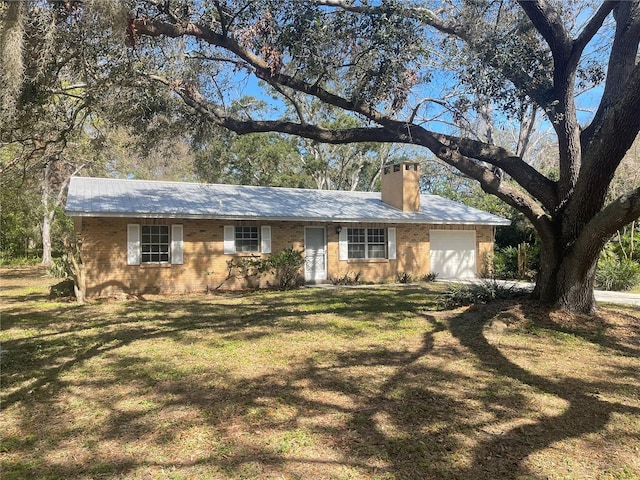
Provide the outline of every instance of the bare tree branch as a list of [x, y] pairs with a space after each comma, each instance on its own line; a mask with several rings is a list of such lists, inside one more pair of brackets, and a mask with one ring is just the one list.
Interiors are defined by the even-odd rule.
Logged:
[[587, 45], [599, 30], [603, 24], [605, 19], [619, 2], [619, 0], [605, 0], [597, 11], [585, 26], [574, 42], [573, 49], [573, 55], [581, 55]]

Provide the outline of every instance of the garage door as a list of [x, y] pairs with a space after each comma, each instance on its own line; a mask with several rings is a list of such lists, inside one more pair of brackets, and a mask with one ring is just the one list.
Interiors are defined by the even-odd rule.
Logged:
[[476, 248], [475, 231], [471, 230], [459, 231], [446, 231], [430, 230], [430, 252], [431, 272], [438, 274], [438, 278], [471, 278], [476, 276]]

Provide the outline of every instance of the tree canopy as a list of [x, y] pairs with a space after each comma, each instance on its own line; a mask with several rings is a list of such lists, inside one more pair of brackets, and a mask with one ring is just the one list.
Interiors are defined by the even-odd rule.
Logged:
[[[640, 190], [634, 189], [606, 204], [606, 198], [613, 175], [640, 130], [640, 67], [638, 63], [638, 42], [640, 38], [640, 1], [606, 1], [595, 7], [589, 2], [480, 0], [447, 2], [318, 0], [314, 1], [261, 1], [243, 2], [138, 2], [129, 24], [129, 42], [140, 52], [179, 40], [197, 65], [185, 70], [206, 75], [164, 79], [160, 71], [151, 74], [181, 96], [185, 102], [212, 122], [240, 133], [269, 131], [293, 134], [327, 143], [390, 142], [424, 146], [440, 159], [478, 181], [483, 189], [523, 212], [539, 232], [543, 247], [537, 293], [546, 301], [574, 310], [593, 310], [593, 275], [599, 252], [610, 235], [640, 215]], [[522, 120], [525, 111], [542, 113], [556, 136], [557, 180], [537, 171], [513, 145], [495, 145], [491, 138], [478, 138], [446, 125], [458, 116], [478, 118], [489, 107], [508, 122]], [[257, 77], [287, 108], [280, 117], [258, 118], [228, 110], [229, 96], [242, 74]], [[349, 128], [330, 128], [313, 122], [299, 106], [307, 96], [354, 116], [360, 125]], [[593, 107], [593, 114], [582, 116], [581, 107]]]
[[[442, 161], [478, 182], [482, 189], [517, 209], [532, 222], [541, 239], [541, 265], [535, 293], [544, 301], [573, 311], [593, 311], [593, 275], [601, 247], [614, 232], [640, 216], [640, 189], [634, 186], [609, 200], [611, 181], [640, 130], [640, 0], [601, 2], [549, 0], [385, 0], [378, 2], [362, 0], [135, 0], [107, 2], [110, 7], [95, 8], [100, 2], [69, 1], [46, 4], [63, 12], [63, 23], [88, 11], [100, 18], [100, 28], [87, 23], [76, 29], [76, 41], [103, 55], [105, 71], [95, 77], [117, 79], [127, 85], [138, 82], [146, 93], [159, 86], [178, 95], [199, 119], [241, 134], [270, 132], [293, 135], [326, 144], [395, 143], [425, 148]], [[541, 169], [532, 162], [532, 126], [541, 120], [554, 133], [553, 168]], [[495, 125], [520, 124], [517, 141], [506, 141], [496, 134]], [[249, 94], [273, 106], [267, 114], [240, 101]], [[129, 93], [130, 108], [144, 116], [143, 101]], [[312, 104], [320, 104], [334, 120], [313, 116]], [[124, 42], [128, 48], [115, 47], [114, 38]]]

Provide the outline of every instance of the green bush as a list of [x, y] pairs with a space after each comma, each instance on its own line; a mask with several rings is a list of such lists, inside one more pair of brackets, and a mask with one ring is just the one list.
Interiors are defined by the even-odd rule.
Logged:
[[493, 260], [493, 275], [498, 278], [507, 279], [513, 279], [517, 277], [518, 267], [518, 251], [516, 247], [508, 246], [507, 247], [495, 249]]
[[71, 273], [67, 259], [63, 256], [61, 257], [56, 257], [52, 258], [52, 262], [47, 268], [47, 272], [49, 276], [57, 278], [69, 278]]
[[624, 259], [620, 260], [614, 257], [609, 256], [605, 256], [600, 259], [597, 267], [595, 279], [596, 288], [613, 291], [622, 291], [631, 289], [640, 283], [640, 264], [634, 260], [628, 259]]
[[437, 278], [438, 274], [433, 272], [426, 274], [421, 277], [421, 281], [424, 282], [434, 282]]
[[530, 280], [534, 278], [539, 267], [540, 246], [536, 244], [521, 243], [517, 247], [509, 246], [495, 249], [493, 260], [493, 276], [502, 279], [525, 279]]
[[455, 284], [446, 292], [440, 296], [439, 301], [442, 308], [447, 309], [480, 303], [487, 303], [494, 300], [520, 297], [527, 293], [514, 285], [506, 285], [495, 279], [482, 279], [479, 283], [467, 284]]
[[303, 279], [300, 273], [301, 268], [304, 264], [305, 260], [303, 251], [294, 249], [293, 247], [289, 247], [279, 253], [273, 254], [265, 260], [269, 263], [269, 268], [275, 275], [280, 288], [287, 290], [299, 286], [303, 283]]
[[614, 234], [603, 250], [603, 254], [606, 256], [614, 256], [617, 258], [628, 258], [640, 263], [640, 222], [636, 222], [625, 227]]
[[409, 273], [405, 272], [399, 272], [396, 277], [397, 278], [397, 282], [400, 283], [407, 284], [413, 282], [414, 280], [413, 276]]
[[65, 298], [71, 297], [75, 296], [74, 289], [74, 281], [70, 279], [66, 279], [61, 282], [50, 287], [50, 291], [49, 295], [50, 299]]
[[356, 285], [360, 283], [361, 272], [354, 273], [352, 272], [347, 272], [344, 276], [339, 276], [331, 277], [330, 280], [333, 285]]
[[272, 254], [267, 257], [262, 257], [254, 255], [230, 260], [227, 261], [228, 274], [226, 278], [217, 288], [221, 287], [225, 282], [231, 278], [236, 277], [246, 278], [257, 277], [267, 274], [273, 274], [279, 287], [286, 290], [301, 285], [303, 281], [300, 271], [305, 262], [303, 251], [289, 247], [280, 252]]

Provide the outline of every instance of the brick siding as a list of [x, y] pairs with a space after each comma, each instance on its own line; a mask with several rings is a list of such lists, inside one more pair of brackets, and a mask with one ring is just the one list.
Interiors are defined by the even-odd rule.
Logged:
[[[266, 286], [273, 282], [274, 278], [263, 278], [259, 285], [255, 281], [235, 278], [225, 281], [228, 272], [227, 261], [242, 255], [224, 255], [223, 250], [224, 226], [271, 226], [271, 238], [272, 252], [278, 252], [290, 246], [301, 250], [304, 246], [304, 230], [306, 226], [326, 227], [327, 239], [327, 260], [328, 278], [360, 272], [362, 281], [372, 282], [395, 281], [398, 273], [405, 272], [417, 277], [430, 273], [429, 256], [429, 229], [476, 230], [477, 272], [482, 272], [487, 266], [493, 251], [494, 232], [491, 226], [384, 224], [363, 223], [356, 226], [364, 228], [396, 228], [396, 260], [358, 260], [340, 261], [338, 239], [334, 224], [318, 223], [229, 221], [184, 219], [133, 219], [84, 217], [75, 221], [76, 230], [82, 240], [82, 256], [87, 272], [87, 297], [117, 296], [121, 294], [170, 293], [197, 292], [215, 288], [222, 284], [223, 289], [239, 289], [258, 286]], [[183, 265], [164, 264], [158, 265], [127, 265], [127, 225], [133, 223], [144, 225], [183, 225]], [[348, 224], [342, 224], [343, 228], [348, 228]]]

